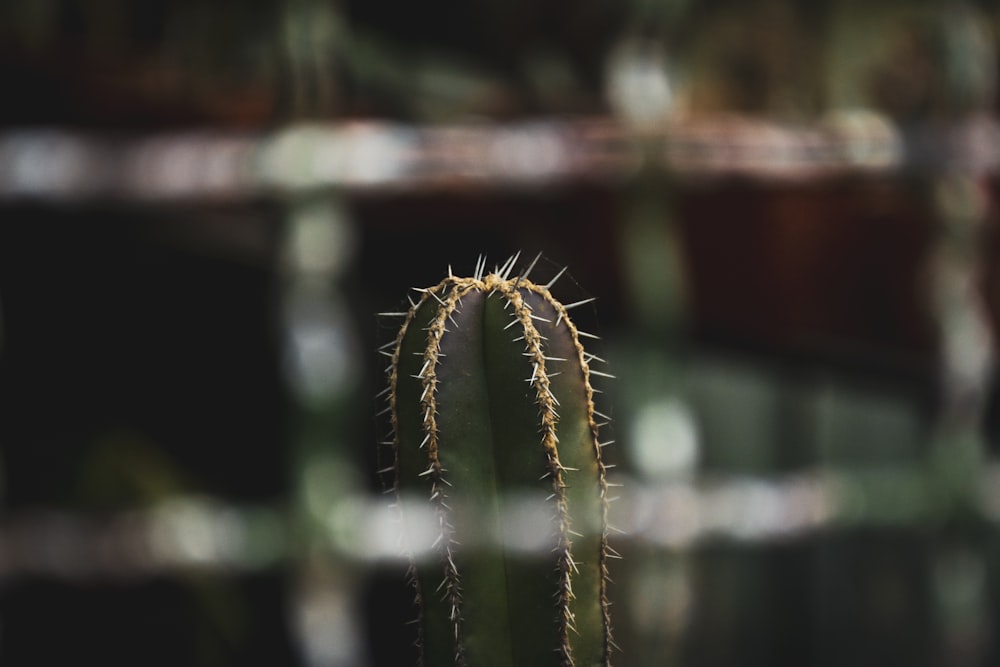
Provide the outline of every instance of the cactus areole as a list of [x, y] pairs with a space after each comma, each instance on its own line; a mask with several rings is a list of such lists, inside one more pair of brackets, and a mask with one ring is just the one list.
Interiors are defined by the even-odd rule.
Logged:
[[[594, 410], [591, 374], [590, 365], [601, 360], [585, 351], [568, 311], [577, 304], [563, 305], [549, 293], [552, 283], [537, 286], [526, 277], [533, 266], [511, 278], [516, 256], [488, 276], [481, 259], [472, 278], [449, 276], [433, 287], [417, 290], [421, 296], [408, 311], [391, 349], [388, 392], [393, 430], [395, 489], [400, 498], [419, 499], [433, 535], [411, 569], [418, 604], [421, 665], [475, 667], [608, 666], [611, 643], [607, 595], [607, 492], [598, 421], [605, 416]], [[401, 506], [405, 530], [408, 504]]]

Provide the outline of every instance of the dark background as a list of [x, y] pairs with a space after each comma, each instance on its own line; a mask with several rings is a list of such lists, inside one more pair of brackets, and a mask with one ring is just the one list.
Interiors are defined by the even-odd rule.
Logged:
[[[611, 399], [629, 398], [628, 372], [645, 349], [671, 357], [669, 386], [680, 387], [705, 423], [700, 474], [781, 473], [834, 463], [857, 467], [918, 463], [928, 454], [943, 406], [939, 328], [929, 300], [933, 253], [948, 238], [930, 195], [933, 173], [893, 173], [778, 182], [737, 177], [703, 180], [657, 174], [653, 182], [570, 182], [539, 188], [486, 187], [387, 194], [337, 193], [358, 235], [357, 249], [337, 285], [364, 353], [344, 459], [359, 471], [366, 491], [377, 492], [373, 396], [380, 382], [375, 344], [385, 334], [374, 313], [397, 309], [408, 287], [437, 283], [449, 264], [468, 273], [481, 251], [498, 262], [519, 249], [571, 268], [576, 290], [598, 296], [597, 319], [624, 385]], [[263, 133], [299, 121], [393, 120], [420, 123], [561, 119], [610, 114], [606, 64], [621, 35], [635, 32], [683, 53], [709, 53], [692, 96], [694, 112], [729, 112], [805, 122], [837, 101], [816, 82], [819, 45], [842, 3], [664, 3], [659, 12], [628, 2], [270, 2], [52, 2], [7, 2], [0, 10], [0, 133], [52, 127], [125, 141], [168, 130], [203, 128]], [[0, 550], [17, 551], [17, 524], [45, 511], [65, 512], [98, 522], [184, 494], [202, 494], [236, 505], [286, 503], [299, 484], [294, 434], [299, 407], [283, 376], [281, 251], [289, 201], [268, 193], [233, 202], [0, 200], [0, 457], [3, 469]], [[619, 585], [621, 664], [720, 665], [987, 665], [997, 660], [996, 527], [972, 509], [915, 524], [837, 526], [784, 542], [714, 542], [662, 553], [638, 540], [626, 544]], [[41, 572], [14, 572], [0, 580], [0, 663], [14, 667], [96, 659], [107, 665], [305, 665], [289, 616], [297, 603], [294, 558], [256, 572], [169, 572], [131, 578], [62, 578]], [[667, 325], [645, 321], [628, 278], [630, 201], [650, 193], [670, 212], [662, 218], [683, 276], [678, 318]], [[903, 73], [939, 56], [932, 28], [917, 21], [905, 56], [872, 72], [870, 105], [902, 125], [966, 113], [933, 69], [918, 81]], [[378, 666], [408, 663], [412, 612], [401, 565], [379, 562], [365, 568], [356, 608], [370, 661]], [[649, 562], [679, 571], [694, 600], [679, 631], [640, 620], [626, 599]], [[778, 398], [772, 421], [745, 427], [768, 451], [758, 456], [714, 427], [741, 397], [712, 388], [735, 379]], [[991, 323], [1000, 313], [993, 179], [981, 178], [991, 204], [971, 253]], [[934, 587], [955, 552], [973, 554], [984, 570], [975, 603], [954, 612]], [[880, 430], [857, 416], [872, 397], [897, 405], [916, 437]], [[847, 407], [824, 441], [800, 399], [826, 391]], [[988, 457], [997, 448], [998, 412], [988, 395], [986, 410], [969, 417]], [[795, 90], [793, 111], [775, 102], [782, 90]], [[630, 406], [617, 408], [627, 440]], [[624, 446], [618, 456], [625, 471], [636, 472]], [[898, 4], [885, 2], [871, 12], [882, 18]], [[971, 3], [994, 25], [989, 3]], [[992, 97], [973, 110], [992, 114]]]

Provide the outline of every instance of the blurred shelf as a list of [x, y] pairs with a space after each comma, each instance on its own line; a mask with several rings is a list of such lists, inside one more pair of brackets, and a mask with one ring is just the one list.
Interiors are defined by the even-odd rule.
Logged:
[[[405, 562], [399, 509], [384, 496], [348, 495], [327, 507], [322, 516], [311, 516], [307, 525], [276, 505], [236, 505], [206, 496], [179, 496], [150, 507], [100, 515], [56, 510], [10, 512], [0, 520], [0, 581], [25, 575], [69, 581], [108, 580], [126, 581], [200, 571], [238, 575], [272, 569], [308, 556], [294, 526], [310, 525], [315, 544], [342, 561], [373, 564], [383, 561]], [[636, 543], [679, 552], [718, 542], [759, 545], [801, 540], [830, 529], [889, 528], [923, 531], [947, 524], [948, 519], [971, 515], [996, 526], [1000, 521], [1000, 460], [983, 464], [962, 489], [947, 486], [936, 467], [917, 464], [859, 469], [824, 467], [778, 476], [730, 475], [653, 482], [619, 476], [611, 478], [613, 495], [610, 514], [612, 544]], [[436, 520], [424, 501], [402, 500], [412, 552], [419, 558], [432, 554], [437, 533]], [[491, 537], [497, 540], [519, 539], [506, 533]]]
[[545, 119], [530, 122], [423, 126], [370, 122], [289, 126], [267, 134], [227, 133], [212, 129], [134, 136], [91, 134], [67, 128], [6, 130], [0, 134], [0, 201], [34, 200], [69, 203], [99, 200], [134, 202], [161, 201], [236, 201], [334, 187], [354, 192], [437, 191], [543, 187], [571, 182], [619, 183], [638, 172], [645, 158], [679, 179], [712, 179], [734, 177], [765, 181], [798, 182], [848, 175], [874, 175], [904, 172], [993, 174], [1000, 163], [1000, 122], [992, 116], [975, 116], [952, 122], [929, 123], [904, 128], [871, 111], [835, 112], [817, 123], [797, 125], [752, 117], [723, 115], [669, 123], [637, 134], [608, 117]]

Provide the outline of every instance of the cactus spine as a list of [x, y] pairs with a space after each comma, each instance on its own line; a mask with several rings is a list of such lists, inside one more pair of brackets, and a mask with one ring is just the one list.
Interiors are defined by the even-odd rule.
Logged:
[[548, 287], [532, 283], [527, 277], [534, 263], [518, 277], [510, 278], [517, 256], [486, 276], [483, 259], [470, 279], [450, 275], [434, 287], [418, 290], [422, 295], [406, 314], [392, 350], [388, 392], [392, 419], [396, 492], [402, 497], [417, 497], [430, 504], [436, 533], [430, 557], [416, 560], [412, 572], [420, 613], [421, 664], [467, 667], [608, 666], [611, 643], [607, 597], [607, 486], [593, 393], [590, 365], [599, 359], [583, 350], [578, 332], [565, 307], [552, 297]]

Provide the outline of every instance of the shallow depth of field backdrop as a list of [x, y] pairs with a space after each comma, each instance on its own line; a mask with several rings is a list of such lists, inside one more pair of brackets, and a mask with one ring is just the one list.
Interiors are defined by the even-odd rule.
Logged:
[[399, 310], [409, 288], [435, 284], [449, 269], [471, 274], [481, 253], [493, 266], [520, 249], [550, 274], [568, 264], [559, 297], [598, 299], [584, 318], [618, 379], [602, 386], [614, 416], [615, 546], [612, 593], [618, 667], [975, 666], [1000, 661], [1000, 405], [995, 342], [1000, 304], [998, 45], [1000, 9], [985, 1], [738, 0], [272, 0], [268, 2], [9, 0], [0, 9], [0, 664], [16, 667], [99, 661], [103, 665], [373, 667], [414, 664], [413, 608], [380, 470], [382, 359], [375, 350], [393, 331], [376, 313]]

